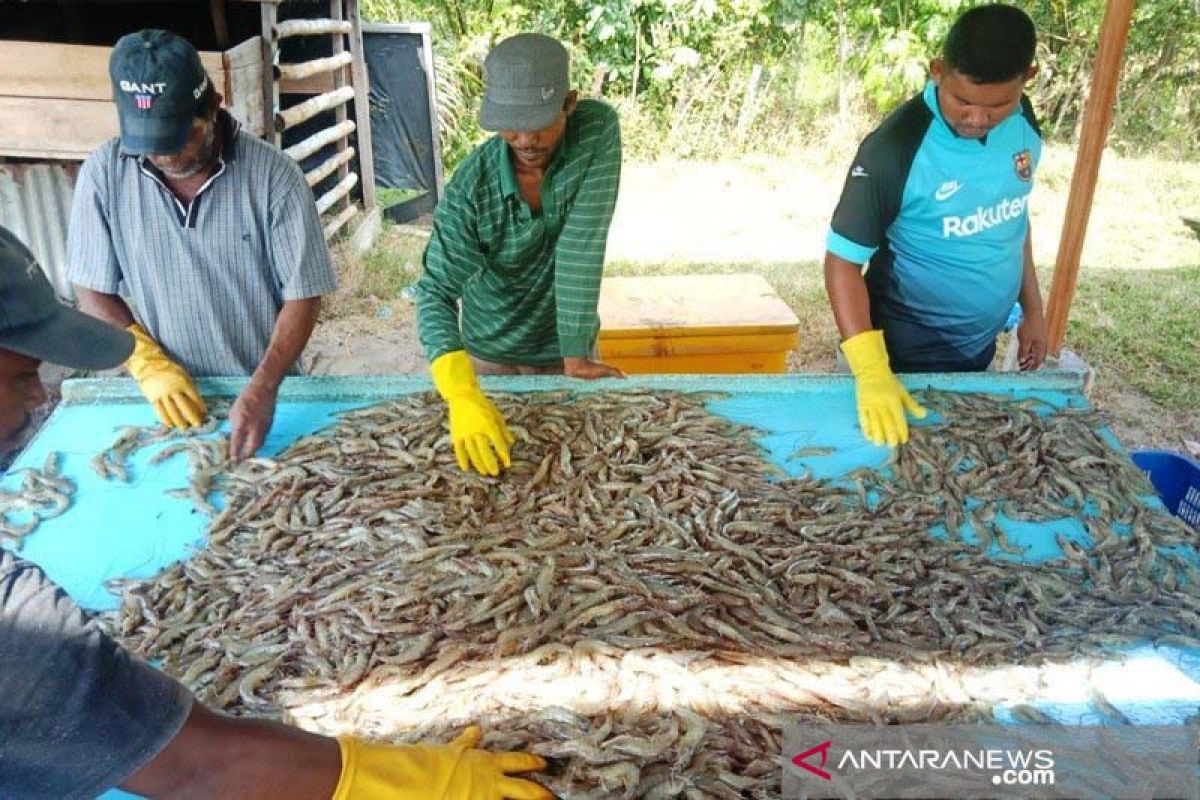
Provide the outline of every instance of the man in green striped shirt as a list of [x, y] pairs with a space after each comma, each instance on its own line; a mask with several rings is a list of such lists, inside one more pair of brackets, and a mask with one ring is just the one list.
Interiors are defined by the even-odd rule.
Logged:
[[580, 100], [570, 88], [567, 52], [554, 38], [523, 33], [497, 44], [485, 62], [487, 86], [480, 114], [481, 127], [500, 133], [472, 152], [458, 168], [434, 216], [434, 225], [417, 290], [419, 335], [429, 358], [435, 384], [448, 405], [452, 438], [460, 466], [493, 475], [508, 464], [511, 440], [502, 417], [478, 387], [475, 374], [561, 374], [586, 379], [621, 376], [620, 371], [593, 358], [599, 326], [597, 307], [607, 236], [618, 191], [621, 156], [619, 121], [613, 108], [596, 100]]

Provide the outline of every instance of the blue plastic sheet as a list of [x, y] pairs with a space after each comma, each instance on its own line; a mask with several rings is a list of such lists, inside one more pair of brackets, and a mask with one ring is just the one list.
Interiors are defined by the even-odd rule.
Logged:
[[[116, 577], [149, 577], [202, 545], [206, 519], [193, 512], [190, 501], [168, 497], [163, 491], [188, 485], [183, 454], [153, 466], [148, 463], [158, 447], [145, 449], [133, 460], [129, 485], [100, 480], [87, 462], [112, 442], [120, 426], [152, 424], [153, 416], [130, 381], [73, 381], [64, 386], [64, 401], [12, 469], [40, 465], [49, 451], [63, 454], [63, 470], [79, 485], [73, 507], [59, 518], [46, 521], [26, 542], [21, 555], [39, 564], [83, 606], [93, 609], [113, 608], [116, 599], [103, 586]], [[483, 381], [489, 391], [672, 389], [713, 393], [707, 405], [715, 413], [762, 430], [761, 443], [771, 460], [791, 475], [809, 474], [834, 480], [861, 466], [884, 466], [890, 450], [866, 443], [858, 433], [852, 382], [848, 376], [711, 377], [658, 377], [579, 383], [560, 378], [494, 378]], [[1137, 724], [1178, 724], [1200, 708], [1200, 652], [1145, 645], [1114, 661], [1105, 683], [1108, 700]], [[263, 452], [276, 453], [298, 437], [327, 426], [339, 412], [430, 387], [424, 378], [289, 379], [282, 391], [274, 425]], [[997, 393], [1018, 399], [1036, 397], [1057, 407], [1085, 405], [1076, 377], [1052, 374], [1024, 375], [913, 376], [905, 380], [911, 387]], [[1061, 555], [1057, 534], [1086, 543], [1084, 527], [1075, 519], [1043, 523], [1002, 522], [1010, 542], [1025, 550], [1021, 556], [992, 551], [994, 558], [1038, 562]], [[1082, 698], [1054, 698], [1037, 704], [1045, 713], [1068, 724], [1102, 724], [1093, 707]], [[207, 396], [235, 394], [242, 382], [217, 378], [200, 384]], [[817, 447], [833, 449], [828, 455], [800, 457], [796, 451]], [[1007, 708], [996, 709], [1000, 720], [1013, 720]], [[113, 792], [105, 800], [129, 796]], [[13, 474], [2, 483], [20, 482]]]

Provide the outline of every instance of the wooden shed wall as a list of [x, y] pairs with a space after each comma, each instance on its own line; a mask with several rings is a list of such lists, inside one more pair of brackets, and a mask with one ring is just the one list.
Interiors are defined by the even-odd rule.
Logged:
[[[119, 130], [107, 70], [112, 47], [7, 40], [0, 49], [0, 120], [0, 156], [80, 160]], [[257, 136], [263, 134], [262, 53], [261, 38], [256, 36], [224, 52], [201, 51], [201, 58], [214, 83], [225, 99], [225, 107]]]

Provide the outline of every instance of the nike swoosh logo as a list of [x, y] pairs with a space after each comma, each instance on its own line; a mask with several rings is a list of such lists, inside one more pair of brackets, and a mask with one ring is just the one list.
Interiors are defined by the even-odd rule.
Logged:
[[543, 101], [550, 99], [554, 93], [554, 87], [546, 87], [541, 90], [541, 94]]
[[935, 193], [936, 200], [941, 201], [947, 200], [955, 194], [962, 188], [961, 184], [956, 181], [943, 183]]

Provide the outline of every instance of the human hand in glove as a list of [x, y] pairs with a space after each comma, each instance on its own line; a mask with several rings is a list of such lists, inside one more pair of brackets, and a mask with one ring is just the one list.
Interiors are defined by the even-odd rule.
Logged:
[[874, 444], [894, 446], [908, 442], [909, 432], [906, 411], [921, 419], [928, 413], [911, 396], [891, 371], [882, 331], [869, 330], [846, 339], [841, 346], [855, 378], [859, 420], [864, 436]]
[[485, 475], [497, 476], [503, 467], [511, 466], [509, 447], [514, 441], [500, 413], [479, 387], [473, 366], [466, 351], [459, 350], [444, 354], [431, 362], [431, 373], [435, 387], [447, 404], [451, 438], [459, 467], [465, 471], [470, 467]]
[[134, 350], [125, 365], [154, 409], [161, 422], [165, 425], [181, 429], [201, 425], [207, 414], [207, 408], [192, 379], [184, 368], [169, 358], [162, 349], [141, 326], [135, 323], [127, 328], [135, 340]]
[[546, 769], [546, 762], [538, 756], [523, 752], [496, 753], [475, 748], [483, 734], [478, 726], [469, 726], [458, 738], [446, 745], [418, 745], [404, 746], [372, 744], [353, 737], [338, 737], [342, 760], [341, 776], [332, 800], [554, 800], [551, 792], [533, 781], [512, 777], [512, 773], [538, 771]]

